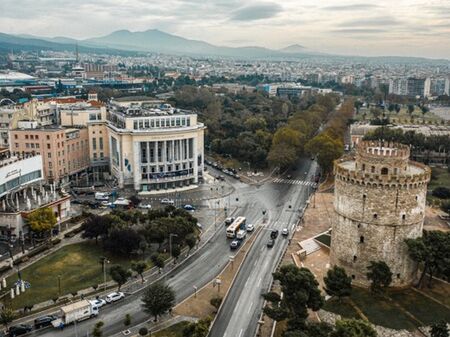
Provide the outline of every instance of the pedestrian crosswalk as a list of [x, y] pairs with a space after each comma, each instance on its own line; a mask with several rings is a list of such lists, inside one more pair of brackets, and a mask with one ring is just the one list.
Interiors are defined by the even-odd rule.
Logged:
[[287, 179], [277, 178], [272, 181], [273, 183], [290, 184], [301, 185], [306, 186], [310, 186], [315, 187], [316, 185], [316, 183], [311, 181], [303, 181], [303, 180]]

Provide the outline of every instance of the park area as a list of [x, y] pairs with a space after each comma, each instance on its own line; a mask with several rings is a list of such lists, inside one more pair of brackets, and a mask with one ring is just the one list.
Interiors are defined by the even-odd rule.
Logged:
[[[101, 245], [96, 245], [94, 241], [89, 241], [70, 245], [63, 247], [54, 253], [41, 259], [28, 267], [20, 271], [23, 280], [31, 283], [31, 288], [11, 301], [11, 308], [18, 309], [32, 305], [73, 293], [83, 289], [99, 285], [103, 283], [103, 274], [102, 265], [100, 261], [102, 257], [106, 257], [110, 262], [107, 266], [106, 279], [111, 280], [108, 271], [108, 266], [119, 264], [126, 268], [130, 267], [130, 262], [129, 258], [123, 258], [115, 256], [103, 250]], [[17, 273], [15, 273], [7, 279], [8, 286], [17, 281]], [[58, 277], [60, 280], [60, 290]]]
[[188, 322], [184, 321], [173, 325], [169, 327], [154, 333], [152, 333], [151, 337], [182, 337], [183, 335], [183, 329], [190, 323]]
[[349, 299], [343, 299], [341, 303], [336, 299], [332, 299], [327, 301], [324, 307], [325, 310], [338, 314], [346, 318], [367, 318], [371, 323], [389, 328], [398, 330], [400, 329], [413, 330], [422, 326], [426, 326], [441, 320], [450, 321], [450, 309], [448, 305], [450, 289], [449, 285], [436, 281], [432, 289], [426, 288], [419, 290], [414, 289], [394, 290], [390, 290], [383, 295], [374, 295], [369, 290], [355, 287], [352, 289], [352, 293]]

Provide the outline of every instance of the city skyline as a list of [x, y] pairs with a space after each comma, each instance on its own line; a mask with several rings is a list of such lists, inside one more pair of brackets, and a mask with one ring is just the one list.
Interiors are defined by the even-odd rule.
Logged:
[[307, 50], [336, 54], [375, 56], [397, 55], [402, 56], [417, 56], [433, 58], [450, 58], [450, 5], [440, 0], [425, 2], [419, 0], [390, 2], [383, 0], [374, 4], [364, 0], [339, 2], [333, 0], [320, 6], [311, 0], [299, 2], [289, 0], [280, 4], [273, 1], [229, 1], [217, 0], [205, 2], [194, 0], [170, 0], [163, 3], [150, 3], [140, 0], [130, 0], [121, 2], [84, 0], [74, 3], [67, 0], [55, 1], [48, 0], [39, 2], [38, 6], [29, 0], [2, 1], [0, 16], [0, 31], [9, 34], [28, 34], [46, 37], [62, 36], [83, 39], [101, 36], [122, 29], [141, 31], [153, 28], [184, 37], [224, 46], [259, 46], [276, 49], [295, 44], [303, 45]]

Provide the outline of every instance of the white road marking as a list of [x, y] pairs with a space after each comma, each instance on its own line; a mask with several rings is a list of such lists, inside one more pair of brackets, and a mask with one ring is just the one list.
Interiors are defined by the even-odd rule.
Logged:
[[249, 307], [248, 309], [248, 313], [250, 313], [251, 307], [252, 309], [253, 302], [252, 302]]
[[244, 329], [241, 329], [239, 335], [239, 337], [241, 337], [243, 330]]
[[259, 287], [260, 283], [261, 285], [262, 277], [260, 277], [257, 284]]

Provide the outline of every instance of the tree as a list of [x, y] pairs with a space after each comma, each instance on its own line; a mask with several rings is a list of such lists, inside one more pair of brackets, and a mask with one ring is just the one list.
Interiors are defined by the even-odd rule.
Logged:
[[190, 250], [196, 246], [197, 240], [194, 234], [193, 233], [186, 235], [185, 241], [189, 248], [189, 250]]
[[319, 322], [321, 323], [308, 323], [307, 328], [307, 335], [310, 337], [329, 337], [332, 331], [333, 331], [333, 327], [329, 324], [324, 322]]
[[132, 195], [129, 199], [130, 202], [133, 207], [137, 207], [141, 202], [141, 199], [136, 195]]
[[4, 307], [0, 312], [0, 323], [7, 329], [9, 324], [15, 319], [16, 315], [14, 311], [12, 309]]
[[223, 298], [219, 296], [215, 297], [214, 297], [210, 300], [210, 304], [216, 309], [216, 312], [219, 308], [222, 302]]
[[144, 261], [137, 261], [136, 263], [134, 260], [131, 264], [131, 269], [137, 273], [138, 274], [139, 274], [142, 280], [142, 282], [143, 284], [145, 280], [144, 279], [143, 273], [148, 266], [146, 262]]
[[311, 154], [316, 155], [319, 164], [325, 172], [330, 172], [332, 169], [334, 160], [338, 159], [343, 153], [344, 146], [341, 140], [337, 139], [333, 139], [330, 134], [323, 132], [309, 141], [305, 147], [306, 151]]
[[175, 244], [176, 245], [173, 245], [171, 250], [171, 254], [175, 261], [176, 261], [178, 257], [179, 257], [181, 253], [181, 249], [179, 245]]
[[160, 282], [151, 285], [147, 288], [144, 294], [142, 299], [144, 311], [150, 315], [154, 316], [156, 323], [158, 316], [159, 316], [165, 313], [174, 306], [175, 300], [175, 294], [171, 287]]
[[352, 279], [346, 274], [345, 269], [337, 266], [332, 267], [334, 268], [328, 270], [327, 274], [324, 278], [324, 282], [326, 287], [325, 290], [328, 295], [333, 296], [337, 296], [341, 302], [342, 297], [350, 296], [352, 287], [351, 286]]
[[408, 114], [411, 115], [412, 115], [413, 111], [414, 113], [415, 107], [413, 104], [409, 104], [407, 107]]
[[431, 325], [431, 337], [449, 337], [449, 331], [448, 326], [446, 321], [441, 321]]
[[275, 317], [280, 320], [284, 315], [288, 320], [288, 330], [302, 329], [306, 326], [306, 319], [308, 316], [308, 309], [315, 311], [319, 310], [323, 304], [323, 298], [318, 287], [318, 283], [315, 279], [313, 274], [307, 268], [299, 268], [294, 265], [286, 265], [281, 267], [278, 271], [273, 274], [274, 279], [279, 281], [284, 296], [278, 306], [269, 307], [265, 308], [265, 312], [271, 317]]
[[45, 208], [40, 208], [36, 210], [29, 214], [27, 218], [27, 222], [32, 230], [34, 232], [41, 233], [46, 232], [52, 229], [56, 225], [57, 221], [56, 217], [52, 209], [48, 207], [43, 207]]
[[118, 265], [113, 265], [110, 269], [109, 271], [110, 275], [114, 282], [118, 283], [118, 291], [120, 291], [122, 285], [126, 283], [129, 278], [131, 277], [131, 273], [130, 271], [123, 268], [122, 266]]
[[368, 269], [367, 277], [371, 282], [371, 290], [374, 292], [380, 292], [391, 284], [392, 280], [392, 273], [388, 265], [383, 261], [371, 261], [367, 269]]
[[335, 330], [329, 335], [332, 337], [377, 337], [377, 333], [371, 325], [371, 324], [367, 322], [362, 320], [352, 319], [345, 319], [336, 321], [336, 325]]
[[415, 239], [406, 239], [405, 241], [407, 245], [409, 254], [412, 259], [419, 264], [422, 264], [422, 273], [418, 283], [419, 288], [422, 285], [425, 275], [429, 274], [428, 286], [431, 287], [432, 283], [433, 275], [437, 273], [441, 274], [445, 277], [450, 277], [450, 232], [432, 231], [424, 231], [423, 236]]
[[437, 188], [433, 189], [432, 194], [433, 196], [438, 198], [441, 199], [446, 199], [450, 198], [450, 190], [449, 188], [440, 186], [441, 187], [435, 187]]
[[111, 220], [109, 216], [101, 216], [92, 214], [86, 219], [82, 225], [82, 231], [83, 229], [82, 237], [85, 238], [91, 239], [95, 238], [96, 244], [98, 243], [98, 238], [102, 236], [104, 237], [107, 236], [108, 232], [112, 225]]
[[207, 317], [199, 320], [198, 322], [194, 323], [189, 323], [183, 330], [183, 337], [207, 337], [207, 336], [209, 332], [209, 327], [211, 323], [212, 319], [209, 316]]
[[103, 325], [104, 327], [104, 322], [100, 321], [95, 324], [92, 334], [95, 337], [102, 337], [103, 334], [102, 329]]
[[143, 240], [139, 234], [135, 229], [127, 227], [128, 228], [115, 228], [111, 230], [107, 240], [104, 243], [106, 249], [112, 252], [120, 254], [124, 256], [129, 256], [130, 254], [139, 250], [139, 243]]
[[163, 256], [160, 254], [155, 253], [151, 255], [151, 260], [156, 267], [160, 268], [164, 268], [165, 264], [165, 262]]
[[131, 325], [131, 316], [128, 312], [125, 316], [124, 322], [124, 326], [127, 327]]

